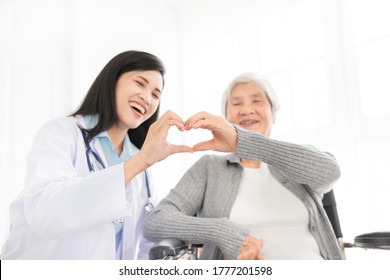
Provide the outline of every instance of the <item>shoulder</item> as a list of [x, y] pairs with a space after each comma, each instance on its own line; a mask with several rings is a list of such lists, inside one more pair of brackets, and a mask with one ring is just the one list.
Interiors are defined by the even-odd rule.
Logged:
[[83, 138], [80, 130], [77, 125], [76, 120], [72, 117], [61, 117], [49, 121], [42, 125], [36, 134], [32, 142], [29, 155], [29, 161], [31, 160], [42, 159], [42, 155], [54, 157], [60, 157], [66, 154], [74, 155], [78, 146], [83, 144]]
[[46, 138], [52, 139], [53, 138], [67, 137], [65, 136], [72, 137], [72, 138], [77, 136], [79, 132], [79, 128], [76, 119], [73, 117], [62, 117], [54, 119], [53, 119], [45, 123], [38, 131], [36, 137], [37, 139]]
[[193, 165], [196, 166], [200, 166], [205, 167], [211, 170], [211, 168], [219, 166], [225, 166], [233, 164], [239, 164], [240, 160], [238, 157], [233, 154], [206, 154], [208, 155], [204, 155]]
[[74, 129], [78, 128], [77, 121], [75, 117], [71, 116], [69, 117], [61, 117], [54, 119], [51, 120], [45, 123], [42, 127], [42, 129], [57, 129], [63, 130], [70, 129]]

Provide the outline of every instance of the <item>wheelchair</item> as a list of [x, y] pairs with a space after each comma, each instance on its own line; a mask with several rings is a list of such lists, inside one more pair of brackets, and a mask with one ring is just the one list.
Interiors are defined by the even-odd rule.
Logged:
[[[375, 249], [390, 250], [390, 232], [375, 232], [358, 235], [354, 239], [354, 243], [344, 243], [338, 214], [337, 210], [337, 206], [333, 190], [325, 194], [322, 201], [324, 209], [330, 221], [337, 239], [345, 257], [345, 248], [352, 248]], [[202, 246], [202, 244], [187, 244], [183, 241], [175, 238], [171, 238], [160, 241], [153, 246], [152, 247], [149, 252], [149, 260], [198, 260]]]

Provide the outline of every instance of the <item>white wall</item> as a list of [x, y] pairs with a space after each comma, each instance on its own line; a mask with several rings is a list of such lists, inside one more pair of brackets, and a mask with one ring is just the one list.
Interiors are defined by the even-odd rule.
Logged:
[[[221, 94], [230, 80], [239, 73], [253, 71], [266, 76], [272, 83], [281, 101], [282, 109], [278, 115], [273, 137], [303, 143], [313, 144], [334, 154], [342, 167], [342, 176], [335, 188], [345, 240], [351, 241], [356, 234], [369, 231], [390, 230], [389, 216], [390, 206], [387, 202], [390, 195], [390, 187], [386, 175], [389, 169], [387, 159], [390, 155], [390, 116], [389, 101], [390, 87], [387, 81], [390, 62], [390, 20], [386, 12], [386, 0], [161, 0], [72, 0], [0, 0], [0, 211], [0, 242], [3, 242], [8, 232], [8, 205], [23, 186], [26, 156], [36, 130], [49, 119], [71, 113], [80, 102], [94, 78], [107, 61], [119, 52], [130, 49], [140, 49], [154, 53], [164, 61], [167, 67], [166, 86], [162, 103], [162, 113], [169, 108], [185, 118], [202, 109], [219, 115]], [[204, 153], [188, 155], [175, 155], [154, 166], [154, 180], [164, 196], [190, 165]], [[207, 132], [197, 131], [182, 134], [173, 129], [168, 137], [172, 142], [192, 144], [210, 136]]]

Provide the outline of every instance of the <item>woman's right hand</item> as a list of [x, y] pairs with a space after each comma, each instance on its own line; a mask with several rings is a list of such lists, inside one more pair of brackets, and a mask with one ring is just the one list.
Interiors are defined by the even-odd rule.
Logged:
[[244, 240], [241, 246], [241, 247], [237, 260], [261, 260], [264, 258], [263, 257], [261, 253], [261, 249], [263, 244], [263, 241], [248, 235]]
[[167, 141], [168, 131], [171, 126], [176, 126], [180, 131], [184, 131], [184, 125], [182, 119], [177, 115], [171, 111], [167, 111], [157, 120], [150, 126], [143, 145], [139, 153], [129, 160], [124, 164], [125, 174], [125, 183], [127, 183], [138, 174], [142, 172], [157, 162], [162, 160], [174, 153], [187, 152], [193, 152], [192, 147], [181, 145], [175, 145], [171, 144]]
[[168, 137], [168, 131], [171, 126], [176, 126], [180, 131], [184, 131], [184, 126], [183, 121], [178, 115], [171, 111], [167, 111], [157, 120], [153, 123], [150, 127], [143, 145], [141, 150], [139, 154], [143, 156], [145, 162], [148, 167], [164, 159], [170, 155], [175, 153], [188, 152], [193, 152], [193, 148], [185, 145], [174, 145], [168, 142], [166, 138]]

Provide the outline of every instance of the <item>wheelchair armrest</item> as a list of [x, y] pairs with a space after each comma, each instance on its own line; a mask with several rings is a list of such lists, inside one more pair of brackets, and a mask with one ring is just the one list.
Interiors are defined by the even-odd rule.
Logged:
[[188, 250], [188, 246], [184, 241], [174, 238], [170, 238], [161, 241], [152, 246], [152, 247], [149, 252], [149, 258], [150, 260], [167, 259], [175, 259], [179, 258], [186, 253], [187, 248]]
[[385, 249], [389, 250], [390, 248], [390, 232], [371, 232], [373, 233], [368, 233], [356, 236], [354, 240], [354, 244], [348, 244], [350, 243], [345, 244], [345, 247], [358, 247], [366, 249]]

